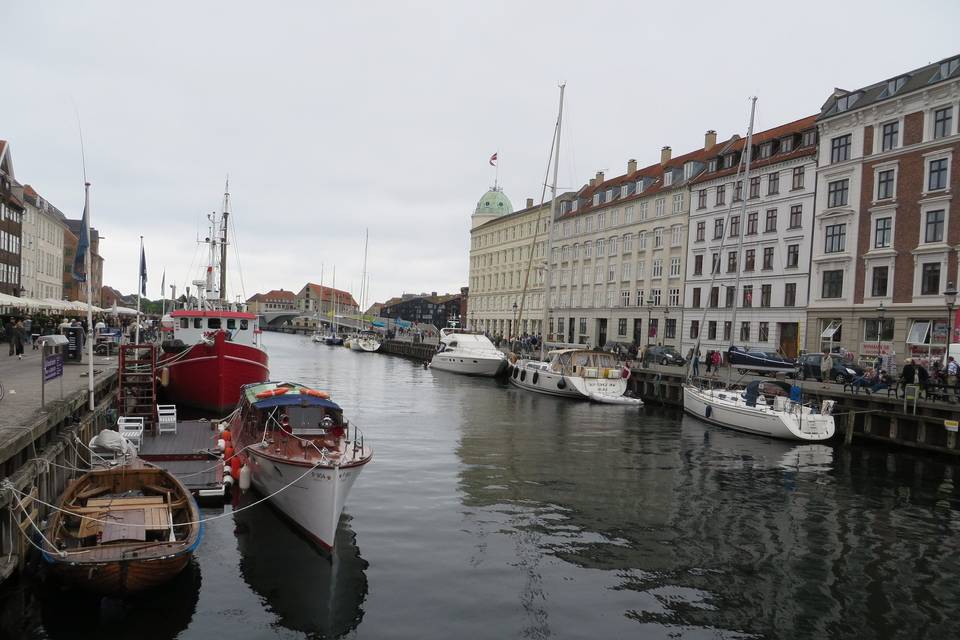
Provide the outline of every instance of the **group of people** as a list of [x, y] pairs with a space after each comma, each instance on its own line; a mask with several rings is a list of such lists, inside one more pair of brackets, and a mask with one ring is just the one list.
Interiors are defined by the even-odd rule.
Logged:
[[[719, 373], [719, 369], [723, 361], [722, 352], [715, 350], [708, 350], [703, 360], [705, 364], [705, 372], [707, 377], [716, 377]], [[691, 370], [694, 377], [700, 377], [701, 354], [699, 349], [695, 350], [692, 348], [688, 352], [687, 359], [691, 364]]]
[[30, 318], [25, 319], [19, 318], [8, 318], [3, 326], [4, 332], [4, 337], [9, 343], [9, 357], [16, 355], [18, 359], [23, 359], [25, 345], [30, 344], [32, 340], [30, 331], [32, 323]]
[[949, 356], [944, 367], [939, 360], [933, 361], [930, 371], [920, 362], [910, 358], [906, 360], [898, 378], [894, 379], [886, 370], [878, 366], [867, 368], [862, 375], [856, 377], [852, 382], [854, 392], [865, 390], [870, 393], [886, 390], [895, 385], [902, 387], [909, 385], [915, 385], [928, 394], [932, 388], [937, 387], [942, 388], [948, 396], [952, 390], [953, 400], [960, 399], [960, 365], [953, 356]]

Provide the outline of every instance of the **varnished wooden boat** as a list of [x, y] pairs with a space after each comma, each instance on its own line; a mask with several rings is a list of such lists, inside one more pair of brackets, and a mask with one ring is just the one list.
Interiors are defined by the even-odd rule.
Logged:
[[203, 530], [197, 506], [189, 492], [180, 481], [166, 471], [136, 460], [125, 466], [90, 471], [68, 485], [47, 528], [43, 556], [50, 565], [51, 572], [66, 585], [104, 595], [122, 595], [142, 591], [169, 581], [185, 567], [202, 538]]

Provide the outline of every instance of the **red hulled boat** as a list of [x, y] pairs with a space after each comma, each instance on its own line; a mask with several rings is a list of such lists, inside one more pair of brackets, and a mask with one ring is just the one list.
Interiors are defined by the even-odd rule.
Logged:
[[222, 215], [209, 215], [211, 231], [205, 242], [209, 245], [209, 262], [203, 279], [193, 281], [198, 297], [191, 299], [187, 287], [186, 308], [172, 311], [163, 321], [164, 338], [158, 363], [161, 391], [167, 402], [221, 414], [231, 412], [239, 400], [243, 385], [269, 380], [268, 355], [260, 344], [260, 332], [256, 314], [246, 312], [245, 305], [229, 303], [226, 294], [227, 223], [229, 215], [229, 188], [224, 194]]

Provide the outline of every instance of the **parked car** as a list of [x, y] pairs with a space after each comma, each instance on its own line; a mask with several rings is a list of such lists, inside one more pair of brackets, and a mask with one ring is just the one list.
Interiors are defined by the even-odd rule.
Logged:
[[[833, 366], [830, 373], [830, 380], [842, 384], [852, 381], [856, 377], [864, 374], [864, 369], [854, 364], [846, 362], [834, 354], [833, 359]], [[821, 373], [821, 362], [824, 354], [816, 353], [809, 353], [801, 356], [798, 363], [798, 375], [799, 380], [814, 379], [822, 382]]]
[[671, 346], [650, 346], [644, 351], [643, 362], [644, 365], [655, 364], [665, 365], [682, 366], [686, 364], [686, 360]]
[[630, 357], [631, 343], [621, 342], [609, 341], [603, 346], [603, 350], [606, 351], [617, 354], [620, 359], [627, 359]]
[[793, 374], [797, 365], [796, 360], [783, 356], [776, 352], [752, 348], [748, 349], [734, 346], [728, 350], [728, 364], [742, 374], [754, 372], [761, 375], [774, 375], [778, 373]]

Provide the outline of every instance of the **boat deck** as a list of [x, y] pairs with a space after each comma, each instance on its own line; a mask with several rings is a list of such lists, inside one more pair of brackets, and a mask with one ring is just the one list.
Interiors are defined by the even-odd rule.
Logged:
[[203, 420], [178, 420], [176, 433], [167, 433], [145, 432], [139, 454], [141, 458], [165, 469], [178, 478], [198, 498], [223, 498], [225, 494], [222, 464], [219, 464], [219, 453], [215, 445], [220, 435], [213, 427], [211, 422]]

